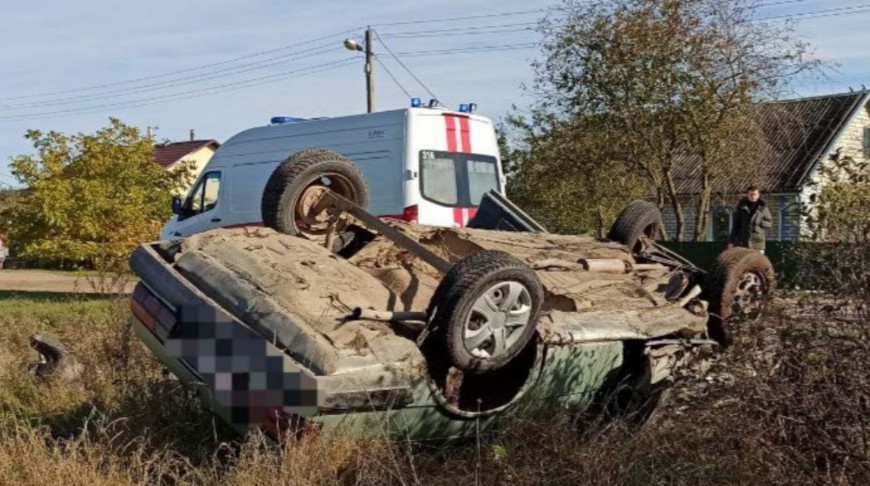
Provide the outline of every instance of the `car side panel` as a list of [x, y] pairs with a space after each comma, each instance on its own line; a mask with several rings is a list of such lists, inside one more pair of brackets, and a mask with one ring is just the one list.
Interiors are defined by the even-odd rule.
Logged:
[[613, 342], [563, 345], [545, 345], [542, 370], [532, 378], [534, 382], [526, 395], [503, 412], [477, 419], [456, 416], [437, 405], [429, 380], [418, 380], [413, 388], [414, 404], [400, 409], [383, 411], [356, 411], [352, 413], [312, 416], [311, 421], [320, 424], [323, 430], [362, 435], [385, 434], [404, 439], [417, 440], [441, 440], [475, 436], [479, 431], [484, 432], [493, 429], [510, 417], [526, 413], [540, 413], [551, 408], [566, 408], [581, 410], [589, 406], [602, 388], [608, 384], [610, 379], [621, 370], [623, 354], [623, 342]]

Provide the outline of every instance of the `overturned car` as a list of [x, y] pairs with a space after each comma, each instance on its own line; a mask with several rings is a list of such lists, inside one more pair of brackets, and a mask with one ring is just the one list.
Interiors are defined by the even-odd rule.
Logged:
[[628, 386], [635, 398], [651, 399], [667, 385], [673, 373], [703, 351], [728, 342], [728, 319], [735, 313], [755, 313], [773, 286], [773, 271], [764, 256], [741, 248], [727, 251], [718, 270], [708, 274], [652, 242], [660, 218], [654, 205], [636, 201], [623, 211], [606, 240], [548, 233], [497, 193], [486, 196], [469, 228], [434, 228], [397, 221], [382, 221], [363, 211], [364, 203], [331, 190], [324, 176], [286, 184], [289, 192], [275, 195], [290, 206], [277, 230], [258, 227], [213, 230], [181, 240], [141, 245], [130, 263], [141, 279], [132, 297], [133, 323], [137, 335], [178, 378], [196, 389], [217, 414], [241, 431], [258, 426], [276, 437], [288, 430], [335, 429], [400, 435], [414, 440], [468, 436], [519, 410], [557, 406], [582, 409], [617, 386]]

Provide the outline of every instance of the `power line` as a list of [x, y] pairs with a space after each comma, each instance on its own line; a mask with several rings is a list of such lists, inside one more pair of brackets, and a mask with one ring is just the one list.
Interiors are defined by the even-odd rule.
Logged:
[[[544, 13], [552, 11], [552, 8], [535, 9], [505, 12], [499, 13], [451, 17], [446, 18], [424, 19], [409, 21], [402, 21], [374, 24], [380, 27], [388, 26], [411, 25], [457, 21], [474, 20], [488, 18], [496, 18], [526, 15]], [[757, 7], [762, 7], [782, 5], [803, 2], [808, 0], [781, 0], [770, 2], [757, 5]], [[587, 4], [593, 0], [587, 0]]]
[[807, 19], [808, 18], [816, 18], [841, 15], [853, 13], [863, 13], [870, 9], [870, 4], [864, 4], [860, 5], [813, 11], [801, 12], [785, 15], [764, 17], [757, 20], [775, 20], [795, 18]]
[[[383, 37], [436, 37], [452, 35], [470, 35], [515, 32], [525, 31], [537, 25], [537, 21], [476, 26], [470, 26], [451, 28], [392, 32], [388, 31], [380, 34]], [[779, 0], [756, 5], [752, 8], [770, 7], [805, 2], [809, 0]], [[409, 23], [443, 22], [447, 21], [471, 19], [493, 16], [495, 15], [458, 17], [451, 18], [413, 21]], [[545, 12], [551, 9], [534, 10], [504, 13], [504, 15], [512, 15]], [[403, 25], [403, 21], [395, 23], [378, 25]]]
[[550, 11], [549, 7], [541, 9], [517, 11], [469, 16], [452, 17], [448, 18], [425, 19], [410, 21], [405, 21], [385, 23], [375, 24], [377, 26], [413, 25], [427, 23], [438, 23], [454, 21], [473, 20], [485, 18], [506, 17], [511, 16], [526, 15], [536, 13], [541, 13]]
[[534, 26], [539, 22], [534, 22], [525, 22], [502, 24], [475, 26], [441, 29], [419, 30], [408, 31], [388, 32], [390, 31], [380, 34], [384, 37], [413, 36], [425, 33], [449, 33], [463, 31], [474, 31], [492, 29], [512, 28]]
[[[0, 105], [0, 109], [7, 109], [16, 110], [22, 108], [30, 108], [68, 104], [72, 104], [131, 95], [198, 83], [263, 69], [319, 55], [334, 50], [336, 46], [330, 45], [292, 53], [265, 60], [234, 67], [222, 69], [209, 74], [209, 72], [136, 88], [113, 90], [101, 93], [40, 101], [4, 105]], [[282, 61], [272, 62], [267, 61], [298, 55], [305, 52], [310, 54], [293, 57]], [[243, 68], [247, 66], [255, 66], [253, 67]]]
[[435, 55], [444, 55], [468, 53], [512, 50], [516, 50], [537, 47], [541, 45], [536, 42], [524, 43], [504, 45], [488, 46], [478, 46], [466, 48], [446, 49], [437, 50], [419, 51], [400, 52], [397, 54], [407, 57], [415, 57]]
[[9, 97], [0, 98], [0, 101], [35, 98], [40, 97], [59, 95], [99, 89], [121, 85], [130, 84], [191, 72], [228, 64], [243, 60], [261, 56], [319, 42], [328, 39], [359, 31], [360, 27], [356, 28], [334, 33], [306, 41], [295, 43], [291, 45], [265, 50], [223, 61], [216, 62], [185, 69], [137, 78], [109, 83], [82, 87], [73, 89]]
[[375, 59], [379, 64], [385, 71], [392, 80], [405, 94], [409, 98], [413, 97], [408, 90], [402, 85], [389, 69], [386, 65], [380, 58], [379, 56], [375, 56]]
[[313, 66], [311, 70], [299, 70], [295, 72], [296, 76], [285, 76], [280, 79], [273, 79], [254, 83], [248, 82], [244, 84], [235, 83], [230, 87], [217, 87], [149, 98], [122, 103], [115, 103], [111, 105], [101, 105], [68, 110], [62, 110], [53, 112], [11, 116], [5, 117], [0, 116], [0, 121], [6, 121], [36, 119], [48, 116], [56, 117], [96, 113], [102, 111], [107, 107], [114, 107], [118, 109], [124, 109], [135, 108], [176, 101], [185, 101], [206, 96], [258, 86], [283, 80], [289, 77], [299, 77], [335, 69], [349, 64], [354, 59], [347, 59], [336, 63], [326, 63], [333, 65], [324, 67]]
[[433, 98], [437, 100], [439, 98], [413, 73], [386, 44], [380, 36], [376, 30], [374, 30], [374, 33], [380, 43], [400, 66]]
[[768, 2], [759, 4], [755, 6], [757, 8], [775, 6], [783, 5], [787, 4], [802, 3], [808, 0], [779, 0], [781, 1]]
[[530, 27], [520, 28], [481, 31], [458, 32], [450, 33], [422, 33], [414, 35], [394, 35], [388, 37], [399, 38], [419, 38], [442, 37], [462, 36], [473, 35], [502, 34], [501, 33], [527, 32], [531, 32], [534, 30]]
[[19, 120], [70, 114], [84, 114], [97, 112], [109, 108], [132, 108], [174, 101], [185, 101], [189, 99], [271, 83], [295, 77], [299, 77], [341, 67], [356, 60], [352, 57], [340, 60], [307, 67], [295, 70], [261, 77], [248, 80], [244, 80], [213, 87], [146, 98], [124, 102], [114, 103], [47, 112], [0, 116], [0, 120]]
[[[0, 116], [0, 120], [23, 120], [49, 116], [92, 113], [109, 108], [131, 108], [199, 97], [260, 85], [282, 80], [295, 75], [300, 76], [340, 67], [352, 61], [352, 58], [342, 60], [250, 79], [245, 79], [206, 88], [165, 94], [158, 96], [58, 110], [30, 113], [22, 113]], [[420, 56], [469, 52], [481, 52], [529, 47], [536, 44], [516, 44], [505, 46], [482, 46], [460, 49], [448, 49], [433, 51], [412, 51], [404, 54], [411, 56]], [[387, 51], [432, 98], [438, 98], [434, 93], [383, 41], [376, 31], [375, 33]], [[129, 90], [114, 90], [128, 95], [180, 86], [193, 83], [163, 82], [152, 86]], [[380, 63], [388, 74], [406, 94], [411, 95], [383, 62], [379, 59]], [[72, 101], [95, 101], [113, 97], [89, 95], [72, 99]], [[321, 54], [324, 46], [279, 56], [284, 57], [305, 52], [312, 54]], [[42, 104], [61, 104], [65, 100], [48, 100]], [[233, 74], [254, 70], [253, 69], [239, 70], [242, 66], [235, 66]], [[183, 79], [200, 79], [204, 74], [198, 74]], [[264, 61], [247, 64], [260, 66]], [[218, 78], [223, 76], [212, 75], [209, 79]], [[226, 72], [226, 68], [216, 72]]]

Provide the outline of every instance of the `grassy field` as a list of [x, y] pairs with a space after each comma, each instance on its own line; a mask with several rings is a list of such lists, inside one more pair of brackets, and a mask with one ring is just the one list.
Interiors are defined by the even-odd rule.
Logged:
[[[859, 346], [835, 349], [830, 341], [818, 342], [793, 316], [773, 315], [763, 324], [743, 331], [744, 338], [717, 364], [709, 378], [688, 378], [675, 389], [675, 399], [642, 428], [617, 418], [605, 421], [566, 412], [518, 419], [497, 435], [462, 444], [432, 446], [321, 435], [279, 449], [257, 436], [239, 437], [218, 422], [154, 362], [129, 330], [127, 302], [123, 299], [86, 297], [80, 295], [0, 293], [0, 485], [171, 485], [446, 484], [627, 484], [866, 484], [868, 463], [861, 437], [867, 420], [869, 354]], [[72, 349], [85, 366], [85, 375], [76, 383], [36, 383], [22, 371], [22, 365], [36, 358], [27, 341], [33, 332], [54, 335]], [[847, 350], [850, 367], [842, 366]]]

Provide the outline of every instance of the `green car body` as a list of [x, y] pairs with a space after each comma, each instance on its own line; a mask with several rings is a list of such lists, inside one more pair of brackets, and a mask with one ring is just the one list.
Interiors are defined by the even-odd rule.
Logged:
[[[315, 358], [309, 360], [295, 347], [261, 331], [256, 316], [271, 316], [263, 290], [225, 277], [215, 278], [224, 287], [249, 292], [241, 298], [231, 299], [215, 290], [216, 283], [203, 282], [200, 275], [184, 264], [184, 252], [166, 253], [170, 243], [142, 245], [135, 253], [130, 264], [141, 280], [132, 296], [133, 327], [138, 337], [175, 376], [196, 390], [210, 409], [241, 432], [258, 426], [274, 436], [300, 426], [362, 434], [387, 434], [415, 440], [467, 437], [494, 427], [510, 415], [554, 406], [581, 410], [626, 382], [639, 389], [653, 390], [664, 386], [675, 367], [699, 347], [710, 343], [702, 339], [707, 318], [704, 306], [688, 310], [657, 295], [626, 296], [626, 308], [585, 312], [552, 309], [541, 319], [536, 336], [509, 365], [486, 375], [458, 374], [423, 346], [383, 323], [358, 323], [357, 336], [366, 336], [374, 351], [365, 356], [367, 364], [336, 371], [324, 371]], [[243, 229], [206, 236], [216, 241], [244, 240], [236, 263], [207, 255], [201, 260], [220, 269], [234, 268], [264, 252], [252, 238], [270, 238], [295, 251], [313, 251], [303, 239], [258, 231], [257, 236]], [[582, 245], [627, 253], [616, 245], [549, 235], [547, 245]], [[642, 288], [634, 279], [655, 290], [668, 282], [667, 272], [645, 279], [631, 275], [619, 284]], [[507, 238], [503, 232], [463, 232], [472, 242]], [[379, 346], [402, 348], [388, 351], [403, 358], [376, 360]], [[571, 274], [563, 272], [544, 276], [555, 282]], [[641, 310], [632, 308], [633, 304], [653, 300]], [[350, 263], [334, 258], [335, 264], [349, 269]]]

